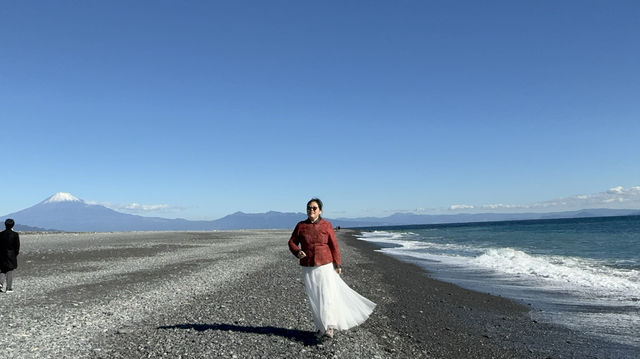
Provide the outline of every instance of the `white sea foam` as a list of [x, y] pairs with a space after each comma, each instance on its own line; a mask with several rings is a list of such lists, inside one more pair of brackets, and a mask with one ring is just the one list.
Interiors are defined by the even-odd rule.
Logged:
[[[462, 253], [467, 252], [472, 248], [465, 246], [443, 242], [442, 243], [425, 241], [417, 234], [410, 232], [397, 233], [382, 231], [377, 231], [373, 232], [363, 232], [359, 239], [376, 243], [394, 244], [394, 247], [380, 249], [380, 251], [393, 256], [400, 256], [413, 258], [417, 260], [424, 260], [432, 262], [438, 262], [453, 265], [464, 266], [468, 257], [454, 253]], [[430, 239], [438, 239], [441, 237], [434, 237]]]
[[366, 241], [379, 243], [392, 244], [397, 246], [406, 247], [404, 246], [410, 247], [417, 241], [415, 240], [411, 241], [411, 237], [416, 237], [418, 236], [410, 232], [406, 233], [395, 233], [383, 231], [375, 231], [371, 232], [365, 232], [358, 238]]
[[548, 289], [573, 291], [589, 297], [618, 298], [620, 300], [632, 300], [640, 295], [640, 272], [633, 270], [622, 270], [606, 266], [601, 263], [580, 258], [556, 256], [532, 255], [510, 248], [501, 248], [499, 249], [490, 249], [480, 256], [470, 259], [469, 264], [480, 267], [489, 269], [506, 276], [523, 278], [536, 281], [542, 287]]
[[376, 242], [381, 241], [391, 241], [400, 239], [408, 236], [414, 234], [410, 232], [397, 233], [385, 231], [373, 231], [371, 232], [363, 232], [359, 238], [359, 239]]
[[[388, 254], [400, 254], [414, 256], [417, 258], [432, 258], [426, 250], [431, 250], [437, 252], [442, 252], [453, 253], [458, 252], [462, 253], [473, 252], [477, 252], [477, 248], [445, 242], [437, 241], [443, 237], [436, 236], [432, 237], [421, 237], [417, 234], [410, 232], [397, 233], [380, 231], [362, 233], [359, 239], [371, 242], [393, 244], [399, 247], [395, 248], [385, 248], [383, 252], [391, 252]], [[422, 251], [421, 253], [408, 253], [412, 251]]]
[[534, 255], [512, 248], [483, 248], [437, 241], [438, 237], [426, 238], [410, 232], [396, 232], [376, 231], [362, 233], [360, 239], [373, 242], [394, 244], [398, 247], [384, 248], [380, 250], [389, 255], [401, 256], [463, 268], [488, 271], [499, 277], [511, 280], [524, 281], [541, 289], [564, 292], [570, 292], [579, 297], [605, 300], [614, 298], [617, 302], [637, 301], [640, 296], [640, 270], [615, 268], [596, 261], [573, 257], [559, 256]]

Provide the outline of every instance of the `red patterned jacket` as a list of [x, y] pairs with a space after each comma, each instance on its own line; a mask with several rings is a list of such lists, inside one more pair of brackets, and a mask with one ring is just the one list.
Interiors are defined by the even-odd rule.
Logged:
[[307, 256], [299, 260], [301, 266], [319, 266], [333, 262], [335, 268], [341, 267], [341, 258], [336, 236], [331, 223], [321, 218], [313, 223], [308, 219], [297, 224], [288, 243], [290, 251], [296, 256], [301, 249]]

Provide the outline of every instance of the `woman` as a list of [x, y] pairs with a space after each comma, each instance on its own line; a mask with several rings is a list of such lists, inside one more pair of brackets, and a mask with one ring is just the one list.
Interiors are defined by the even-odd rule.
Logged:
[[13, 293], [13, 271], [18, 267], [17, 256], [19, 255], [20, 245], [19, 234], [12, 230], [15, 224], [14, 219], [7, 219], [5, 222], [6, 229], [0, 233], [0, 292], [2, 292], [2, 288], [6, 279], [6, 293]]
[[363, 297], [349, 287], [338, 275], [342, 273], [341, 258], [335, 234], [331, 223], [321, 217], [322, 209], [322, 200], [313, 197], [307, 204], [307, 219], [297, 224], [288, 243], [290, 251], [300, 260], [306, 292], [309, 299], [315, 325], [319, 332], [331, 338], [334, 334], [334, 330], [345, 330], [363, 323], [372, 312], [376, 304]]

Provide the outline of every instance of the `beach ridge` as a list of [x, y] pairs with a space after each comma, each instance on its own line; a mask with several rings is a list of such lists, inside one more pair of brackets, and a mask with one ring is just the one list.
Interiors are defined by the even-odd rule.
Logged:
[[287, 249], [289, 230], [262, 230], [207, 232], [137, 232], [82, 234], [25, 234], [13, 294], [0, 293], [3, 325], [8, 335], [0, 336], [0, 344], [5, 358], [46, 357], [120, 358], [160, 357], [185, 358], [470, 358], [560, 358], [578, 357], [625, 358], [627, 353], [559, 327], [530, 320], [527, 306], [504, 298], [471, 291], [429, 278], [422, 269], [375, 251], [375, 245], [355, 239], [356, 231], [343, 229], [337, 232], [342, 252], [345, 283], [377, 304], [374, 314], [363, 324], [348, 331], [340, 332], [331, 340], [317, 338], [301, 279], [298, 263]]

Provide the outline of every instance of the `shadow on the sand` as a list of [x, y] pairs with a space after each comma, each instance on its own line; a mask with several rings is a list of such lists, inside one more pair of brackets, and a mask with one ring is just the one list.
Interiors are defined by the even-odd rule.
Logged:
[[315, 332], [269, 326], [263, 326], [259, 327], [251, 326], [245, 326], [219, 323], [221, 324], [180, 324], [168, 326], [161, 326], [157, 329], [193, 329], [197, 331], [217, 330], [224, 331], [231, 331], [247, 333], [251, 333], [269, 335], [275, 335], [294, 340], [302, 343], [307, 346], [316, 345], [322, 342], [316, 335]]

